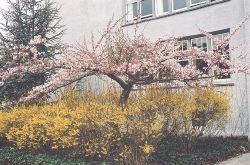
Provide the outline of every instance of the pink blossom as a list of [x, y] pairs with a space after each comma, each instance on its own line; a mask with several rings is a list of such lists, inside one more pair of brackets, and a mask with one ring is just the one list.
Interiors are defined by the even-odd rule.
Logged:
[[[241, 62], [237, 59], [228, 59], [221, 55], [228, 53], [215, 50], [205, 52], [197, 48], [193, 48], [183, 51], [179, 49], [178, 43], [178, 39], [173, 37], [152, 41], [141, 34], [135, 34], [132, 38], [126, 35], [122, 28], [118, 27], [117, 21], [114, 24], [110, 23], [104, 31], [103, 34], [97, 42], [93, 40], [89, 43], [85, 42], [83, 45], [71, 46], [67, 49], [61, 57], [57, 59], [42, 59], [40, 60], [36, 58], [30, 59], [25, 63], [17, 67], [0, 70], [0, 80], [4, 81], [12, 76], [21, 76], [27, 73], [37, 74], [49, 69], [55, 69], [56, 74], [52, 76], [46, 84], [35, 88], [30, 92], [28, 97], [21, 98], [21, 101], [27, 101], [41, 96], [41, 95], [52, 91], [76, 81], [90, 74], [105, 75], [118, 83], [124, 90], [129, 92], [134, 86], [141, 86], [156, 83], [168, 83], [173, 86], [201, 86], [208, 85], [210, 81], [217, 75], [206, 72], [202, 72], [197, 69], [195, 65], [188, 65], [184, 67], [178, 63], [178, 59], [186, 58], [193, 59], [201, 58], [208, 64], [204, 69], [208, 71], [212, 70], [219, 74], [231, 74], [239, 72], [249, 73], [249, 65]], [[30, 46], [29, 50], [36, 55], [37, 51], [31, 46], [47, 42], [40, 36], [36, 36], [30, 42]], [[204, 32], [210, 39], [215, 40], [215, 47], [222, 47], [229, 44], [230, 39], [220, 40], [211, 35]], [[219, 63], [229, 67], [223, 69], [219, 67]], [[229, 52], [232, 52], [236, 49], [230, 49]]]
[[36, 45], [45, 44], [46, 42], [46, 38], [44, 38], [40, 35], [36, 36], [34, 36], [34, 38], [30, 40], [30, 43], [28, 44], [32, 45]]

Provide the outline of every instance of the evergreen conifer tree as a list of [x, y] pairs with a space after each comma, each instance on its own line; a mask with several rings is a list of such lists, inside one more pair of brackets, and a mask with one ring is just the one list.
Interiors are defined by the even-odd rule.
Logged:
[[[27, 49], [31, 43], [31, 41], [36, 42], [36, 40], [43, 40], [43, 42], [33, 43], [33, 47], [35, 44], [37, 58], [41, 59], [46, 58], [54, 58], [58, 54], [60, 54], [63, 47], [61, 43], [61, 38], [64, 32], [64, 27], [61, 23], [61, 18], [59, 15], [59, 9], [54, 2], [52, 2], [49, 0], [7, 0], [9, 8], [6, 10], [2, 10], [2, 15], [5, 21], [0, 23], [0, 69], [4, 67], [10, 67], [17, 66], [34, 56], [34, 53], [31, 46], [30, 49]], [[51, 71], [47, 72], [36, 74], [28, 74], [20, 78], [12, 78], [8, 80], [0, 88], [0, 102], [6, 99], [9, 101], [16, 101], [22, 96], [29, 92], [34, 87], [43, 84], [46, 80]], [[20, 58], [20, 54], [23, 54], [25, 52], [27, 58]]]

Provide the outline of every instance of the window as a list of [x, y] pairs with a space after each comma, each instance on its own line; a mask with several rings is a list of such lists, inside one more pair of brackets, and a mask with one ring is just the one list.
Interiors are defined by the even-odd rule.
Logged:
[[[230, 60], [229, 52], [226, 50], [229, 50], [229, 45], [228, 45], [223, 48], [217, 48], [215, 47], [215, 43], [210, 39], [206, 38], [208, 37], [200, 36], [202, 37], [197, 37], [183, 40], [178, 42], [180, 49], [184, 51], [190, 49], [191, 47], [195, 47], [201, 50], [206, 51], [212, 51], [212, 50], [220, 52], [221, 50], [221, 56], [226, 60]], [[181, 57], [183, 58], [178, 58], [177, 62], [182, 66], [184, 67], [188, 65], [194, 65], [200, 71], [205, 74], [214, 75], [216, 80], [226, 80], [231, 78], [231, 74], [217, 73], [213, 70], [208, 68], [209, 67], [207, 62], [201, 57], [195, 58], [189, 59], [191, 58], [185, 58]], [[229, 36], [229, 32], [225, 32], [227, 33], [222, 33], [214, 35], [219, 39], [223, 41], [228, 34]], [[223, 73], [223, 69], [227, 69], [230, 67], [225, 64], [219, 63], [221, 64], [218, 64], [219, 67], [222, 71]]]
[[206, 0], [190, 0], [190, 4], [191, 6], [201, 4], [206, 3]]
[[130, 22], [134, 20], [139, 20], [148, 18], [153, 16], [153, 15], [157, 17], [158, 16], [167, 15], [175, 12], [192, 9], [194, 7], [196, 10], [195, 6], [198, 5], [215, 4], [217, 3], [215, 2], [219, 2], [222, 0], [124, 0], [125, 4], [126, 12], [125, 10], [126, 16], [126, 22]]
[[187, 6], [187, 1], [185, 0], [172, 0], [172, 10], [175, 11], [181, 10], [186, 8]]
[[187, 59], [179, 59], [178, 62], [182, 67], [184, 67], [188, 65], [189, 65], [189, 60]]
[[167, 0], [155, 0], [155, 5], [156, 15], [162, 15], [168, 13], [169, 13], [170, 7], [169, 2], [171, 1]]
[[147, 17], [152, 16], [153, 12], [153, 9], [152, 0], [127, 0], [126, 9], [126, 21], [131, 21], [138, 18], [139, 15], [142, 19]]

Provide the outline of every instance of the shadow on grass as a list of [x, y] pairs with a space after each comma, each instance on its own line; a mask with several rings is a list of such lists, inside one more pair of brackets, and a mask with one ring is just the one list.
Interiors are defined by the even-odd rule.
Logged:
[[[160, 142], [156, 151], [151, 157], [151, 164], [154, 165], [201, 165], [210, 165], [247, 152], [250, 152], [250, 144], [248, 141], [247, 137], [230, 137], [226, 138], [220, 137], [213, 137], [200, 138], [192, 142], [188, 141], [186, 138], [171, 136]], [[0, 165], [97, 165], [124, 164], [122, 163], [107, 163], [106, 161], [100, 162], [87, 162], [82, 159], [70, 157], [65, 155], [56, 154], [52, 154], [38, 153], [27, 151], [21, 151], [7, 145], [2, 142], [0, 148]]]
[[200, 138], [192, 142], [186, 141], [188, 140], [184, 138], [171, 136], [159, 143], [157, 151], [152, 155], [152, 162], [158, 164], [175, 165], [173, 164], [198, 165], [203, 164], [207, 165], [214, 164], [221, 161], [231, 158], [244, 153], [250, 152], [250, 144], [247, 137], [229, 137], [225, 138], [221, 137], [206, 137]]

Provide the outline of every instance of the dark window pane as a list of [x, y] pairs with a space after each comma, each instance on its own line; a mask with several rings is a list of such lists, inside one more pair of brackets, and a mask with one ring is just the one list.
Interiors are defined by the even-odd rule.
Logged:
[[[231, 75], [226, 73], [222, 73], [217, 75], [216, 75], [218, 79], [227, 79], [231, 78]], [[229, 69], [229, 66], [228, 65], [224, 63], [220, 63], [219, 66], [219, 68], [223, 70], [224, 69]], [[223, 56], [228, 60], [230, 60], [229, 56]]]
[[176, 10], [184, 8], [187, 6], [186, 1], [187, 0], [173, 0], [173, 10]]
[[203, 46], [202, 49], [203, 51], [207, 52], [208, 51], [207, 47]]
[[197, 69], [205, 74], [208, 74], [208, 69], [207, 68], [208, 66], [207, 62], [202, 59], [197, 59], [195, 60], [196, 66]]
[[193, 39], [191, 40], [192, 44], [192, 47], [197, 47], [197, 39]]
[[228, 43], [225, 47], [225, 51], [224, 49], [225, 52], [224, 53], [229, 56], [229, 50], [230, 52], [229, 48], [229, 44]]
[[[216, 73], [215, 71], [215, 75], [217, 79], [227, 79], [231, 78], [231, 75], [227, 73], [224, 72], [228, 69], [229, 69], [229, 66], [227, 64], [223, 63], [219, 63], [218, 65], [219, 67], [222, 71], [222, 73]], [[229, 43], [228, 45], [222, 46], [214, 47], [214, 51], [215, 51], [222, 55], [222, 57], [226, 59], [226, 60], [230, 60], [229, 53]], [[217, 35], [218, 39], [222, 40], [226, 38], [225, 37], [229, 34], [227, 33], [223, 33], [225, 34], [221, 34]]]
[[208, 47], [207, 40], [204, 36], [202, 39], [202, 49], [203, 51], [207, 51]]
[[141, 15], [144, 16], [151, 15], [152, 13], [152, 0], [142, 0], [141, 4], [142, 2], [141, 7]]
[[188, 60], [183, 60], [185, 61], [178, 61], [179, 64], [183, 67], [187, 66], [189, 64]]
[[137, 2], [136, 2], [132, 4], [133, 6], [133, 16], [136, 17], [138, 16], [138, 13]]
[[168, 12], [169, 10], [169, 0], [163, 0], [163, 10], [164, 12]]
[[197, 47], [200, 49], [202, 47], [202, 43], [201, 38], [197, 38]]
[[183, 41], [183, 49], [184, 51], [188, 49], [188, 41]]
[[179, 41], [178, 44], [178, 45], [179, 48], [178, 48], [181, 52], [182, 50], [182, 41]]

